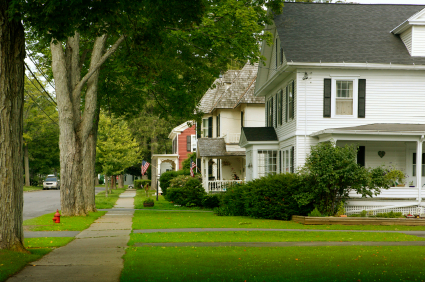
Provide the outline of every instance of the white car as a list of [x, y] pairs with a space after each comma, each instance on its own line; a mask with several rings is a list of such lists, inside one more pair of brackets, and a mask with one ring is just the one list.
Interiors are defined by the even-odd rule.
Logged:
[[55, 189], [59, 190], [60, 188], [60, 180], [56, 177], [48, 176], [43, 182], [43, 190], [48, 189]]

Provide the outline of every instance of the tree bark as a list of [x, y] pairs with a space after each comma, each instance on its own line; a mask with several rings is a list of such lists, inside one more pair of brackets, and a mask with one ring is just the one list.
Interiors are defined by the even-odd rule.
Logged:
[[[60, 137], [61, 187], [61, 207], [63, 216], [72, 216], [85, 215], [89, 212], [95, 210], [94, 197], [94, 161], [97, 131], [93, 126], [97, 105], [97, 86], [100, 66], [118, 47], [125, 37], [120, 37], [104, 55], [103, 53], [107, 35], [96, 38], [91, 57], [90, 67], [88, 72], [82, 79], [79, 49], [80, 40], [78, 32], [73, 37], [69, 37], [64, 50], [61, 42], [51, 42], [52, 64], [52, 69], [55, 81], [59, 117]], [[84, 112], [80, 113], [82, 88], [87, 83]]]
[[118, 188], [124, 188], [124, 175], [120, 174], [122, 175], [119, 175], [118, 182]]
[[0, 249], [7, 249], [18, 251], [26, 252], [23, 243], [23, 176], [22, 160], [23, 158], [23, 114], [24, 92], [24, 72], [25, 42], [24, 29], [20, 21], [10, 20], [7, 13], [10, 1], [6, 0], [0, 0]]
[[30, 183], [30, 178], [29, 163], [28, 146], [24, 145], [24, 158], [25, 176], [25, 186], [31, 186]]

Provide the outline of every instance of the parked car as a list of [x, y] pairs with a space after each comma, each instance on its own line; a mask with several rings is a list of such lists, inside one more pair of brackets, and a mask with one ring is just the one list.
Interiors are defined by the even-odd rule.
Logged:
[[60, 188], [60, 181], [57, 177], [53, 177], [49, 176], [43, 181], [43, 190], [48, 189], [55, 189], [59, 190]]

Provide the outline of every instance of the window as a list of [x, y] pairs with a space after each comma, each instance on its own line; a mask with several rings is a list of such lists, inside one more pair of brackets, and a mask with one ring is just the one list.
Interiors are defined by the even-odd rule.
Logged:
[[323, 117], [328, 118], [345, 118], [349, 117], [365, 118], [366, 102], [366, 79], [361, 79], [349, 77], [337, 77], [339, 78], [324, 79], [324, 89], [323, 112]]
[[187, 152], [191, 152], [192, 148], [191, 140], [192, 140], [191, 136], [189, 134], [187, 137], [186, 135], [187, 150]]
[[277, 170], [277, 151], [275, 150], [258, 150], [258, 176], [261, 177], [266, 176], [270, 174], [276, 174]]
[[278, 124], [281, 125], [282, 125], [282, 102], [283, 94], [283, 90], [280, 90], [278, 93], [278, 99], [277, 103], [278, 113], [277, 112], [278, 118]]
[[277, 113], [278, 115], [278, 107], [277, 109], [278, 104], [277, 99], [278, 101], [278, 95], [276, 92], [275, 99], [275, 105], [274, 114], [276, 114], [276, 116], [274, 118], [274, 127], [277, 127], [277, 122], [278, 118]]
[[267, 127], [272, 127], [273, 125], [273, 98], [270, 98], [267, 102]]
[[175, 137], [172, 142], [172, 152], [173, 154], [177, 154], [177, 137]]
[[292, 148], [284, 149], [282, 152], [283, 162], [283, 166], [281, 170], [284, 173], [294, 173], [294, 147], [290, 147]]
[[196, 135], [191, 135], [191, 151], [194, 152], [196, 151], [197, 147], [197, 139]]
[[216, 128], [216, 136], [217, 138], [220, 137], [220, 115], [217, 115], [216, 120], [217, 127]]
[[353, 115], [353, 81], [346, 81], [340, 80], [342, 81], [336, 81], [336, 90], [335, 115]]
[[203, 120], [203, 125], [202, 123], [203, 132], [203, 136], [204, 138], [208, 137], [208, 118], [204, 119]]
[[293, 81], [289, 83], [286, 88], [286, 104], [285, 109], [286, 109], [285, 113], [286, 117], [286, 122], [290, 121], [290, 120], [294, 119], [294, 113], [295, 109], [294, 104], [295, 99], [294, 86], [294, 81]]
[[[412, 176], [416, 176], [416, 153], [413, 153], [413, 157]], [[425, 153], [423, 153], [422, 156], [422, 167], [421, 172], [422, 170], [422, 176], [425, 176]]]

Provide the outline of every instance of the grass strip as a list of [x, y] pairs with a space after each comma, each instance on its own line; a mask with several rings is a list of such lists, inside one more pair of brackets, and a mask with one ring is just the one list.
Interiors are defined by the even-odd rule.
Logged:
[[302, 232], [290, 231], [286, 232], [272, 231], [221, 231], [217, 232], [181, 232], [165, 233], [161, 232], [153, 233], [132, 233], [128, 245], [130, 246], [136, 243], [154, 243], [177, 242], [280, 242], [321, 241], [336, 241], [340, 242], [357, 241], [386, 241], [390, 242], [403, 241], [425, 241], [425, 238], [399, 233], [381, 233], [359, 232]]
[[27, 238], [24, 240], [24, 244], [26, 248], [44, 248], [48, 247], [51, 248], [56, 247], [60, 247], [66, 245], [75, 239], [74, 237], [40, 237], [38, 238]]
[[121, 275], [121, 282], [132, 281], [139, 281], [143, 276], [143, 281], [286, 281], [416, 281], [422, 281], [425, 274], [425, 247], [376, 247], [349, 246], [345, 247], [296, 247], [274, 248], [224, 247], [136, 247], [128, 248], [124, 257], [124, 268]]
[[26, 191], [34, 191], [43, 190], [43, 187], [35, 186], [24, 186], [23, 189], [24, 193]]
[[425, 226], [407, 226], [391, 225], [387, 226], [383, 225], [305, 225], [290, 221], [262, 219], [257, 219], [248, 217], [236, 216], [217, 216], [212, 213], [187, 212], [171, 211], [135, 211], [135, 215], [133, 219], [133, 229], [158, 229], [181, 228], [261, 228], [292, 229], [307, 229], [330, 230], [364, 230], [387, 231], [425, 231]]
[[0, 250], [0, 281], [6, 281], [10, 276], [24, 268], [27, 264], [31, 262], [39, 259], [57, 247], [63, 246], [67, 244], [75, 238], [71, 237], [44, 237], [42, 238], [29, 238], [24, 240], [24, 244], [30, 254], [23, 253], [6, 250]]
[[112, 190], [112, 194], [108, 194], [108, 197], [105, 197], [105, 191], [99, 192], [95, 197], [95, 204], [97, 209], [110, 209], [114, 207], [116, 202], [118, 199], [120, 194], [124, 192], [127, 188], [123, 188], [121, 189], [116, 189]]
[[159, 210], [207, 210], [211, 211], [211, 209], [207, 209], [198, 207], [187, 207], [177, 206], [165, 200], [164, 196], [160, 195], [158, 197], [158, 201], [156, 201], [156, 199], [155, 192], [151, 191], [149, 192], [150, 198], [154, 199], [154, 206], [152, 207], [144, 207], [143, 205], [143, 201], [147, 198], [145, 190], [139, 189], [136, 192], [136, 196], [134, 202], [135, 209]]
[[107, 211], [99, 211], [90, 213], [86, 216], [79, 216], [69, 217], [61, 216], [60, 223], [53, 223], [52, 218], [53, 220], [54, 213], [47, 214], [42, 216], [30, 219], [24, 221], [23, 225], [27, 227], [30, 231], [81, 231], [89, 227], [95, 220], [104, 215]]

